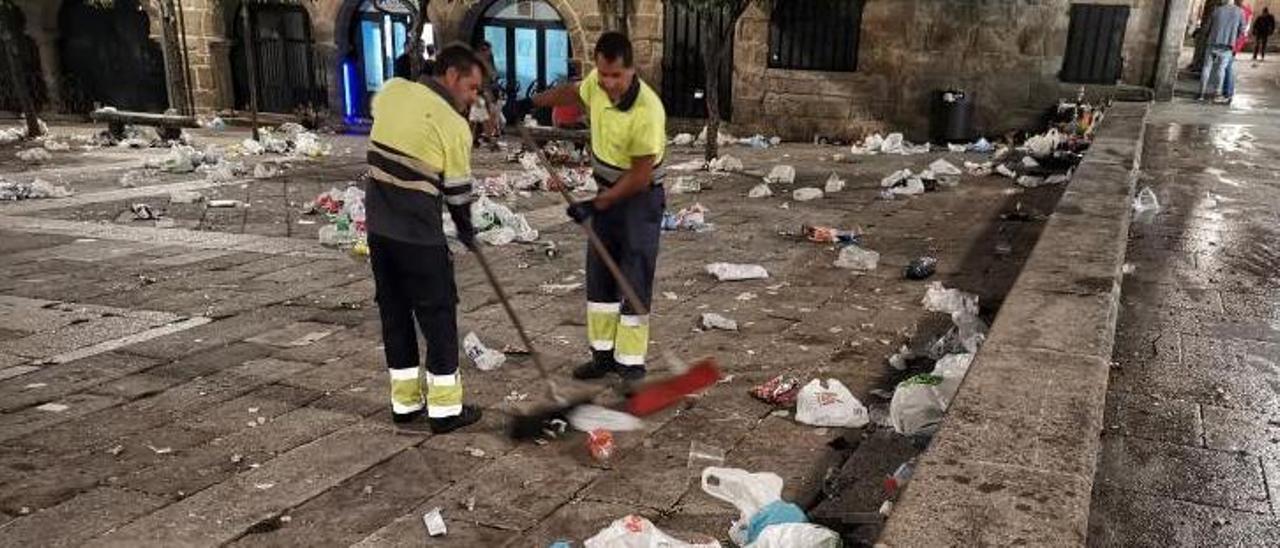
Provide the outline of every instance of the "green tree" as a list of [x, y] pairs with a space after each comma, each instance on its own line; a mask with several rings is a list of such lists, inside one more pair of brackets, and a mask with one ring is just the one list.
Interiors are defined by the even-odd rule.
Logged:
[[702, 56], [705, 72], [707, 127], [704, 157], [708, 161], [718, 156], [718, 138], [721, 121], [720, 104], [720, 75], [728, 63], [737, 24], [747, 9], [754, 3], [767, 10], [772, 4], [772, 0], [665, 0], [693, 11], [698, 17], [701, 29], [700, 52]]

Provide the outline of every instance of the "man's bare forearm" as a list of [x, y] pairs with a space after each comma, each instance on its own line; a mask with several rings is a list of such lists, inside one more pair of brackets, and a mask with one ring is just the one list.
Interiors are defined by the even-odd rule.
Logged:
[[580, 106], [582, 105], [577, 82], [555, 87], [542, 93], [532, 96], [533, 105], [540, 108], [562, 106]]

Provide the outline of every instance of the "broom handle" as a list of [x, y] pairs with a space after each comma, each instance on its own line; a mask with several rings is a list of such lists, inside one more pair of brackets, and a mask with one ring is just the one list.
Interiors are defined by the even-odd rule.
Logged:
[[535, 348], [522, 323], [483, 253], [477, 244], [475, 248], [471, 250], [490, 284], [493, 288], [499, 300], [514, 326], [524, 346], [530, 353], [537, 369], [547, 385], [549, 393], [553, 400], [559, 402], [564, 401], [543, 362], [539, 353]]

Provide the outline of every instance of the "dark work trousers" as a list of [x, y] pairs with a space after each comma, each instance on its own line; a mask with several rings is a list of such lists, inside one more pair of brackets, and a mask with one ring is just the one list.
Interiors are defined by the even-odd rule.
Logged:
[[[652, 186], [647, 190], [596, 214], [591, 220], [591, 226], [634, 289], [647, 311], [651, 303], [665, 201], [665, 192], [661, 186]], [[611, 351], [619, 364], [642, 367], [648, 343], [648, 317], [639, 315], [635, 307], [626, 297], [593, 247], [588, 244], [586, 267], [589, 336], [593, 350], [602, 353]]]
[[426, 341], [427, 371], [433, 375], [451, 375], [458, 369], [458, 336], [456, 318], [457, 295], [451, 255], [447, 247], [418, 245], [369, 234], [368, 241], [375, 284], [375, 299], [379, 308], [387, 364], [390, 369], [416, 368], [420, 365], [416, 329], [420, 328]]
[[1266, 49], [1269, 36], [1264, 37], [1254, 37], [1254, 46], [1253, 59], [1259, 59], [1260, 56], [1265, 60]]

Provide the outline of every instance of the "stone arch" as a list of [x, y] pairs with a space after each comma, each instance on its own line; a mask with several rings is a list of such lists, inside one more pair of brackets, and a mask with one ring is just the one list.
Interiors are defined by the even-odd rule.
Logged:
[[[344, 58], [351, 53], [353, 49], [348, 32], [354, 16], [359, 8], [366, 0], [339, 0], [334, 4], [332, 12], [327, 14], [334, 22], [332, 36], [338, 58]], [[413, 0], [401, 0], [399, 1], [417, 13], [418, 7]]]
[[[569, 36], [570, 44], [570, 50], [577, 57], [590, 50], [588, 46], [587, 36], [580, 17], [569, 0], [542, 0], [556, 10], [564, 24]], [[479, 24], [484, 14], [497, 0], [484, 0], [473, 3], [467, 10], [460, 25], [461, 33], [460, 39], [470, 44], [473, 40]]]

